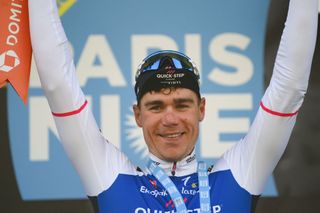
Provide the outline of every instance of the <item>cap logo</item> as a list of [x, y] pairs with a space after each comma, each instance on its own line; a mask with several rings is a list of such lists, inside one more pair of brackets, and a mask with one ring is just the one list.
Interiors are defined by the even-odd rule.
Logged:
[[155, 76], [159, 79], [174, 80], [177, 78], [181, 78], [184, 77], [185, 74], [183, 73], [166, 73], [162, 74], [160, 73]]
[[174, 71], [176, 71], [174, 67], [170, 66], [166, 66], [165, 69], [167, 73], [168, 74], [172, 74], [176, 72]]
[[174, 67], [170, 66], [167, 66], [165, 67], [166, 73], [160, 73], [156, 75], [158, 79], [175, 80], [175, 78], [182, 78], [184, 75], [184, 73], [176, 73], [175, 74], [176, 70]]

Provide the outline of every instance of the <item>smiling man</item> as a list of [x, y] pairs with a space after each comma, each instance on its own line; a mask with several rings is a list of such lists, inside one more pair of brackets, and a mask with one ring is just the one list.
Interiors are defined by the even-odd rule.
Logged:
[[137, 213], [192, 212], [241, 212], [245, 213], [254, 211], [256, 198], [261, 194], [267, 181], [284, 151], [296, 120], [297, 113], [303, 101], [307, 88], [316, 37], [318, 13], [318, 0], [291, 0], [285, 29], [282, 36], [271, 82], [263, 97], [255, 119], [247, 135], [220, 157], [213, 169], [195, 157], [195, 147], [199, 132], [199, 125], [205, 116], [205, 98], [201, 96], [199, 88], [199, 73], [191, 59], [179, 52], [167, 50], [156, 52], [145, 58], [137, 70], [135, 90], [137, 103], [133, 108], [137, 125], [142, 128], [145, 141], [148, 147], [150, 160], [146, 169], [142, 170], [131, 163], [125, 155], [102, 136], [77, 80], [71, 52], [68, 48], [68, 42], [58, 16], [55, 0], [29, 0], [31, 36], [33, 48], [41, 82], [55, 120], [62, 144], [82, 179], [86, 192], [92, 202], [96, 212], [133, 212]]
[[157, 92], [145, 94], [140, 102], [139, 106], [134, 106], [134, 110], [137, 123], [139, 127], [142, 127], [145, 141], [146, 142], [150, 152], [159, 157], [168, 161], [176, 162], [182, 159], [194, 149], [199, 133], [199, 122], [204, 118], [205, 104], [205, 100], [203, 97], [200, 101], [195, 93], [186, 88], [180, 88], [172, 90], [172, 88], [167, 88]]
[[199, 122], [203, 120], [205, 112], [205, 99], [200, 97], [199, 84], [199, 72], [192, 62], [191, 59], [181, 53], [173, 51], [160, 51], [151, 55], [144, 60], [137, 72], [135, 90], [138, 104], [134, 106], [134, 111], [137, 125], [142, 128], [145, 141], [151, 153], [160, 158], [170, 162], [178, 162], [192, 152], [198, 137], [199, 131]]

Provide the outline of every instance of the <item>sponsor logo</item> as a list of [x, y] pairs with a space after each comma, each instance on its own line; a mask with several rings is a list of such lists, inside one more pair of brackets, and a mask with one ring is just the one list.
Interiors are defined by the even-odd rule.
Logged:
[[[148, 208], [139, 207], [135, 209], [135, 213], [176, 213], [176, 211], [174, 210], [165, 211], [161, 210], [152, 209]], [[218, 213], [222, 212], [222, 208], [221, 205], [214, 205], [216, 206], [212, 206], [212, 212], [214, 213]], [[200, 208], [196, 208], [194, 209], [190, 209], [186, 211], [189, 213], [201, 213]]]
[[172, 74], [176, 72], [174, 71], [176, 71], [174, 67], [170, 66], [166, 66], [165, 69], [168, 74]]
[[12, 0], [11, 5], [10, 12], [11, 16], [9, 18], [10, 21], [7, 28], [9, 33], [10, 33], [7, 38], [6, 40], [6, 44], [10, 46], [13, 46], [17, 44], [18, 43], [18, 39], [17, 35], [20, 31], [20, 27], [19, 23], [21, 22], [20, 18], [22, 11], [22, 5], [12, 1], [15, 1], [13, 0]]
[[[22, 4], [13, 1], [10, 3], [9, 16], [9, 22], [7, 28], [8, 37], [7, 35], [6, 38], [6, 45], [13, 47], [18, 44], [19, 40], [18, 39], [18, 35], [20, 31], [20, 27], [22, 10]], [[17, 54], [14, 50], [7, 50], [0, 55], [0, 70], [4, 72], [9, 72], [20, 64], [20, 60]]]
[[181, 194], [188, 195], [196, 195], [194, 194], [199, 193], [199, 190], [189, 189], [184, 188], [186, 187], [182, 187], [181, 192]]
[[160, 191], [155, 189], [156, 190], [150, 190], [145, 187], [146, 186], [141, 186], [140, 188], [140, 192], [144, 194], [148, 194], [154, 196], [156, 199], [159, 196], [165, 197], [163, 196], [168, 196], [168, 194], [165, 189], [164, 189]]
[[189, 163], [190, 163], [195, 160], [196, 156], [195, 153], [192, 157], [191, 155], [188, 159], [187, 157], [186, 162]]
[[11, 50], [8, 50], [0, 55], [0, 71], [7, 72], [9, 72], [20, 64], [20, 60], [18, 56], [15, 51]]
[[182, 84], [181, 81], [173, 81], [169, 80], [171, 81], [163, 81], [160, 83], [164, 84], [173, 85], [171, 86], [176, 85], [181, 85]]
[[167, 73], [165, 74], [159, 74], [155, 75], [157, 76], [157, 78], [162, 79], [166, 79], [170, 80], [168, 79], [182, 78], [184, 75], [184, 73], [177, 73], [173, 74], [171, 73]]
[[[189, 179], [190, 181], [191, 176], [189, 176], [187, 177], [182, 179], [184, 186], [187, 186], [188, 184]], [[198, 184], [195, 182], [191, 184], [191, 188], [193, 188], [193, 189], [198, 187]]]
[[156, 75], [157, 78], [162, 80], [161, 82], [162, 84], [166, 84], [174, 86], [175, 85], [181, 85], [181, 81], [177, 79], [182, 78], [186, 75], [183, 73], [175, 73], [176, 71], [174, 67], [170, 66], [167, 66], [165, 67], [166, 73], [160, 73]]

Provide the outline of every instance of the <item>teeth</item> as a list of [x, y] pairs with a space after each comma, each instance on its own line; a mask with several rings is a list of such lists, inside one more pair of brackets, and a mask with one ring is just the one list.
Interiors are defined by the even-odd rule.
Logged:
[[174, 138], [179, 136], [182, 134], [180, 133], [176, 133], [174, 134], [166, 134], [161, 136], [169, 138]]

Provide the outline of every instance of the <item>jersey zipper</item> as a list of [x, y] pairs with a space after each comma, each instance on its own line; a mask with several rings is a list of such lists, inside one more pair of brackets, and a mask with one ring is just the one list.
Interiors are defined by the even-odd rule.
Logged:
[[171, 172], [172, 176], [175, 176], [176, 170], [176, 166], [177, 162], [174, 162], [172, 167]]

